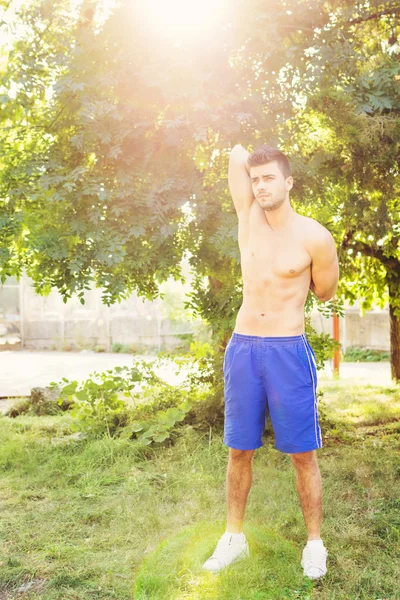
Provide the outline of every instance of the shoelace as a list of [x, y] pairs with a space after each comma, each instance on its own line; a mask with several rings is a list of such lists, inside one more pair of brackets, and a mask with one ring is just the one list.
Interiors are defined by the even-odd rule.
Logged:
[[321, 572], [325, 570], [325, 561], [327, 554], [325, 548], [314, 549], [313, 551], [308, 547], [306, 547], [307, 568], [318, 568]]

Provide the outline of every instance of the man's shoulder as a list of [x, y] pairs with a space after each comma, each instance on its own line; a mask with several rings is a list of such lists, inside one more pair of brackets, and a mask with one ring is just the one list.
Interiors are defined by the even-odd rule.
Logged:
[[302, 216], [303, 229], [304, 235], [303, 239], [304, 241], [304, 246], [312, 259], [322, 251], [329, 247], [335, 247], [335, 242], [333, 237], [329, 230], [313, 218]]
[[320, 240], [326, 239], [332, 235], [329, 230], [316, 220], [310, 217], [302, 216], [304, 215], [299, 215], [299, 216], [307, 234], [313, 238]]

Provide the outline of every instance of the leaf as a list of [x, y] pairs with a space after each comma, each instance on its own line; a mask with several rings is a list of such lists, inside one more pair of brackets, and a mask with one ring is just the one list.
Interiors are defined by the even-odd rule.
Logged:
[[129, 439], [132, 437], [133, 431], [131, 426], [129, 426], [122, 428], [122, 429], [119, 433], [119, 437], [122, 439]]
[[76, 385], [72, 392], [67, 392], [73, 394], [74, 394], [76, 398], [80, 401], [87, 401], [89, 400], [89, 396], [87, 391], [86, 389], [75, 392]]
[[131, 430], [136, 433], [140, 431], [143, 431], [144, 428], [142, 424], [138, 423], [134, 423], [130, 425]]
[[170, 434], [168, 433], [162, 433], [154, 436], [154, 438], [153, 438], [155, 442], [161, 442], [168, 438], [169, 438]]

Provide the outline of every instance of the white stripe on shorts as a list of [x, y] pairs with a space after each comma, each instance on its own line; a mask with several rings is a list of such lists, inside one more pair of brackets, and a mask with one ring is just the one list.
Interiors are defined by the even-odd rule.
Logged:
[[318, 447], [322, 447], [322, 437], [320, 428], [317, 424], [317, 403], [316, 388], [314, 376], [310, 361], [310, 356], [316, 368], [316, 363], [314, 358], [311, 352], [309, 352], [307, 345], [305, 341], [306, 339], [305, 334], [301, 334], [302, 339], [306, 352], [308, 359], [311, 374], [313, 383], [314, 405], [314, 414], [315, 430], [316, 442]]

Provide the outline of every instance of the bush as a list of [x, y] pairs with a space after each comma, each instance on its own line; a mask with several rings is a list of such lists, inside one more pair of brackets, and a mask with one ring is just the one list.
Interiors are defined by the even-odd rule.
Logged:
[[[213, 362], [215, 358], [209, 344], [192, 343], [190, 353], [184, 356], [174, 357], [162, 352], [157, 359], [149, 363], [133, 358], [134, 367], [120, 367], [101, 373], [94, 372], [94, 377], [89, 378], [80, 385], [65, 378], [59, 383], [51, 382], [50, 389], [59, 388], [59, 404], [65, 403], [67, 398], [75, 421], [71, 425], [72, 430], [85, 432], [89, 437], [118, 436], [125, 438], [135, 438], [147, 445], [153, 442], [159, 443], [169, 438], [173, 439], [173, 433], [179, 423], [196, 423], [198, 427], [208, 427], [218, 419], [223, 420], [223, 406], [222, 395], [210, 390], [214, 377]], [[166, 383], [155, 374], [154, 368], [164, 357], [173, 358], [177, 367], [182, 366], [189, 367], [189, 374], [181, 386], [172, 386]], [[121, 396], [130, 397], [134, 402], [134, 407], [129, 407]], [[139, 384], [143, 384], [143, 389], [138, 392], [131, 392]], [[213, 415], [210, 420], [207, 415]]]
[[[76, 420], [71, 425], [72, 430], [86, 432], [89, 437], [100, 437], [106, 433], [110, 438], [117, 429], [129, 424], [129, 410], [127, 404], [120, 396], [135, 398], [131, 392], [138, 384], [143, 382], [149, 385], [154, 385], [163, 383], [155, 374], [152, 368], [152, 363], [139, 362], [134, 360], [134, 367], [117, 367], [113, 370], [108, 370], [102, 373], [94, 372], [94, 378], [89, 378], [80, 385], [77, 380], [71, 381], [65, 378], [61, 379], [64, 383], [51, 382], [50, 389], [60, 388], [58, 401], [61, 405], [67, 398], [71, 403], [71, 414]], [[101, 382], [95, 381], [97, 377]], [[136, 395], [140, 399], [140, 394]]]
[[353, 347], [348, 349], [343, 355], [343, 361], [352, 362], [364, 362], [362, 361], [371, 362], [377, 362], [386, 361], [390, 360], [390, 353], [385, 351], [365, 348], [357, 347]]
[[219, 393], [208, 386], [203, 388], [200, 386], [186, 390], [181, 387], [177, 387], [165, 385], [157, 389], [151, 388], [147, 390], [145, 395], [148, 400], [129, 412], [130, 423], [116, 432], [116, 434], [126, 438], [135, 438], [149, 445], [152, 441], [159, 442], [169, 439], [173, 442], [178, 434], [181, 427], [189, 425], [198, 431], [209, 431], [211, 426], [215, 431], [222, 431], [224, 415], [223, 390], [219, 389]]

